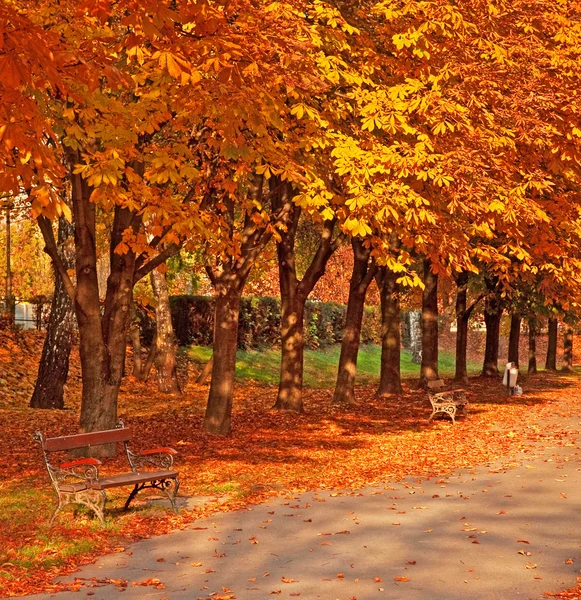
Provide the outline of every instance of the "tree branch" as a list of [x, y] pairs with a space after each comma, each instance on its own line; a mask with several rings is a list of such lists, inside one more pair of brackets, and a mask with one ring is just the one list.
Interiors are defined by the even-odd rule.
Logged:
[[481, 294], [473, 303], [469, 308], [467, 308], [465, 312], [466, 318], [469, 318], [471, 314], [478, 304], [485, 296], [485, 294]]
[[51, 259], [54, 267], [61, 279], [67, 293], [74, 303], [76, 297], [76, 289], [69, 275], [65, 265], [58, 252], [58, 246], [54, 234], [50, 220], [41, 215], [36, 219], [44, 240], [45, 246], [44, 250]]
[[174, 244], [172, 243], [151, 260], [136, 271], [134, 277], [134, 284], [147, 275], [154, 269], [165, 262], [169, 258], [177, 254], [181, 250], [181, 245]]

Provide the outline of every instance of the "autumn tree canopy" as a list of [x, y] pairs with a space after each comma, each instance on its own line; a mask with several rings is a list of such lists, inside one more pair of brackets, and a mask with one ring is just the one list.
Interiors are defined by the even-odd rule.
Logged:
[[[480, 277], [500, 299], [534, 286], [545, 304], [578, 311], [581, 220], [579, 198], [580, 144], [578, 59], [581, 48], [580, 6], [571, 0], [366, 1], [355, 4], [341, 1], [154, 0], [13, 2], [0, 1], [0, 193], [26, 195], [56, 269], [76, 307], [83, 367], [83, 429], [114, 425], [134, 284], [182, 248], [201, 255], [217, 296], [214, 374], [204, 427], [215, 434], [229, 432], [239, 298], [256, 262], [277, 243], [282, 289], [301, 299], [287, 315], [286, 337], [295, 364], [301, 361], [301, 307], [334, 250], [353, 241], [356, 253], [382, 268], [394, 287], [423, 287], [427, 277], [445, 276], [461, 282]], [[60, 215], [75, 223], [75, 276], [65, 268], [55, 240], [54, 224]], [[303, 279], [297, 276], [294, 251], [299, 225], [320, 238]], [[96, 235], [99, 227], [110, 232], [108, 289], [98, 290]], [[295, 382], [280, 393], [278, 408], [300, 410], [301, 369], [292, 374], [283, 362], [282, 372]]]

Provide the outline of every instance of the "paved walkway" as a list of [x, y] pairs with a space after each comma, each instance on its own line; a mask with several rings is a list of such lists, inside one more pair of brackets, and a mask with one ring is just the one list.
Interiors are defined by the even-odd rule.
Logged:
[[[559, 440], [547, 441], [532, 454], [520, 456], [516, 469], [503, 465], [456, 473], [445, 479], [419, 482], [412, 480], [350, 492], [314, 492], [289, 500], [280, 499], [239, 512], [220, 514], [196, 523], [188, 529], [134, 544], [123, 553], [106, 556], [76, 573], [88, 585], [79, 591], [33, 596], [43, 600], [109, 599], [186, 600], [228, 598], [243, 600], [293, 599], [356, 600], [387, 599], [428, 600], [542, 598], [545, 591], [561, 591], [573, 586], [581, 568], [581, 536], [580, 531], [581, 467], [578, 435], [581, 425], [579, 417], [558, 424], [570, 432]], [[123, 591], [105, 580], [128, 580]], [[157, 579], [165, 587], [155, 588]]]

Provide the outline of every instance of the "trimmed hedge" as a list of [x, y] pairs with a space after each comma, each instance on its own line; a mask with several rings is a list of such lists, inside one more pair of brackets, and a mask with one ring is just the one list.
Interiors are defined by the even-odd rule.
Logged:
[[[262, 349], [280, 345], [280, 300], [272, 297], [242, 297], [240, 309], [238, 345], [243, 349]], [[178, 343], [181, 346], [197, 345], [212, 346], [213, 328], [214, 298], [207, 296], [199, 296], [183, 295], [170, 297], [173, 326]], [[308, 347], [314, 348], [335, 344], [341, 341], [346, 310], [345, 305], [307, 301], [305, 313], [305, 342]], [[361, 343], [378, 343], [380, 334], [380, 316], [378, 307], [366, 307], [363, 321]], [[148, 318], [142, 318], [142, 334], [146, 343], [151, 343], [155, 326], [155, 322]]]

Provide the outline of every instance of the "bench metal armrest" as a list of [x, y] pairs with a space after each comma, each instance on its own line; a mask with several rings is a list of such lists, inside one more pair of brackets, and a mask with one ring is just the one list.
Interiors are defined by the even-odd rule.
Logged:
[[166, 454], [177, 455], [178, 453], [176, 450], [170, 447], [161, 447], [157, 448], [149, 449], [138, 452], [138, 454], [144, 456], [142, 455], [162, 454]]
[[82, 481], [93, 481], [98, 480], [99, 476], [98, 466], [102, 463], [96, 459], [89, 458], [85, 459], [81, 459], [63, 463], [58, 468], [47, 462], [47, 466], [52, 482], [58, 491], [61, 485], [71, 480]]
[[173, 466], [174, 458], [178, 453], [175, 449], [168, 447], [159, 447], [138, 452], [134, 452], [127, 448], [127, 456], [131, 467], [134, 472], [138, 469], [144, 466], [149, 466], [169, 470]]
[[437, 405], [450, 403], [454, 403], [454, 395], [450, 392], [439, 392], [433, 393], [429, 393], [429, 398], [432, 405], [437, 404]]

